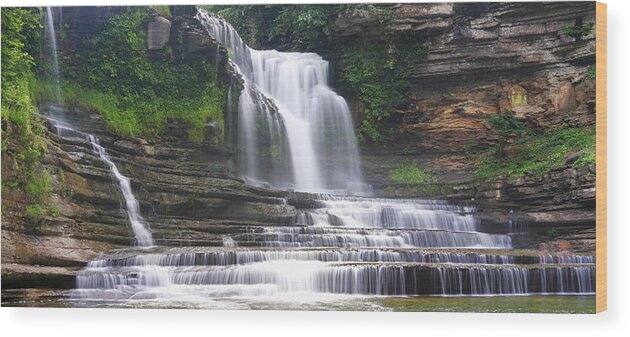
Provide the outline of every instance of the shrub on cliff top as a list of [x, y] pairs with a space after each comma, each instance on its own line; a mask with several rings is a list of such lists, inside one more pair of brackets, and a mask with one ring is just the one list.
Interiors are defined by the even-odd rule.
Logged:
[[578, 40], [590, 34], [591, 34], [592, 30], [595, 24], [591, 22], [584, 25], [569, 26], [564, 28], [564, 33], [568, 36], [572, 37]]
[[250, 47], [268, 49], [269, 45], [292, 44], [297, 47], [301, 47], [310, 49], [321, 46], [327, 39], [324, 29], [333, 22], [336, 17], [338, 9], [341, 5], [303, 4], [290, 4], [286, 5], [218, 5], [204, 6], [205, 8], [222, 16], [232, 24], [242, 38]]
[[390, 175], [389, 176], [390, 180], [396, 183], [407, 184], [416, 184], [431, 183], [436, 181], [437, 177], [430, 172], [416, 166], [412, 164], [401, 164], [396, 168], [390, 171]]
[[410, 65], [419, 62], [425, 58], [428, 51], [423, 39], [414, 34], [406, 33], [388, 33], [381, 39], [372, 39], [368, 41], [358, 41], [344, 52], [342, 60], [343, 64], [342, 79], [356, 94], [365, 106], [363, 119], [360, 125], [359, 134], [360, 140], [383, 141], [382, 123], [389, 117], [396, 107], [405, 102], [405, 94], [409, 86], [408, 78], [410, 73]]
[[521, 177], [527, 175], [542, 175], [554, 169], [565, 167], [568, 154], [581, 151], [583, 155], [571, 165], [576, 168], [595, 163], [595, 126], [583, 128], [572, 128], [560, 129], [522, 138], [510, 150], [510, 155], [500, 160], [493, 155], [496, 149], [491, 148], [482, 153], [476, 154], [474, 161], [477, 167], [474, 173], [478, 179], [488, 181], [493, 180], [500, 176], [511, 177]]
[[490, 115], [488, 118], [488, 123], [493, 127], [493, 131], [498, 134], [499, 139], [497, 144], [495, 147], [495, 156], [502, 159], [505, 155], [504, 150], [508, 140], [513, 137], [525, 133], [527, 130], [523, 122], [517, 119], [512, 111], [508, 110], [503, 110], [501, 114], [497, 115]]
[[[165, 132], [168, 118], [186, 121], [189, 127], [187, 131], [190, 141], [201, 142], [205, 137], [206, 123], [210, 120], [215, 121], [223, 130], [223, 109], [226, 97], [226, 90], [216, 85], [215, 65], [202, 58], [175, 59], [170, 44], [163, 50], [149, 54], [145, 46], [145, 31], [152, 9], [148, 7], [125, 7], [110, 19], [102, 31], [83, 42], [73, 62], [76, 70], [67, 74], [70, 78], [62, 86], [62, 96], [65, 102], [94, 110], [102, 114], [109, 130], [120, 135], [158, 137]], [[50, 84], [38, 83], [37, 96], [40, 100], [45, 100], [50, 93], [46, 88]], [[170, 39], [176, 42], [177, 36]]]

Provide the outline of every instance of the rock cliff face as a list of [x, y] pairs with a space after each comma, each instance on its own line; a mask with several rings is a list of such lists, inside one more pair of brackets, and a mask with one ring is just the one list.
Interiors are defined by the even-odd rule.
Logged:
[[[594, 32], [579, 38], [568, 36], [564, 30], [568, 27], [582, 27], [595, 21], [595, 4], [580, 2], [542, 3], [406, 4], [383, 6], [389, 10], [391, 18], [383, 23], [381, 11], [357, 11], [347, 12], [338, 18], [329, 34], [342, 40], [396, 31], [412, 31], [426, 38], [429, 48], [427, 58], [413, 63], [409, 80], [411, 89], [407, 94], [409, 105], [391, 118], [397, 127], [396, 142], [382, 146], [366, 146], [363, 151], [369, 155], [395, 152], [400, 155], [426, 156], [434, 154], [453, 157], [435, 165], [446, 171], [455, 172], [462, 168], [458, 155], [469, 149], [479, 149], [493, 145], [497, 142], [486, 120], [487, 115], [496, 114], [503, 109], [510, 109], [529, 126], [546, 129], [568, 126], [591, 125], [595, 120], [594, 100], [595, 94], [594, 81], [585, 76], [595, 60]], [[340, 54], [333, 52], [330, 57], [338, 78], [343, 66], [340, 61]], [[338, 87], [347, 96], [352, 96], [339, 80]], [[353, 104], [359, 117], [363, 109], [360, 104]], [[372, 174], [367, 166], [368, 178]]]
[[[488, 225], [507, 220], [510, 210], [542, 235], [553, 232], [585, 249], [592, 248], [594, 235], [595, 183], [593, 166], [577, 170], [568, 166], [540, 177], [529, 177], [518, 179], [500, 179], [493, 183], [479, 184], [472, 181], [472, 161], [468, 153], [495, 145], [499, 139], [487, 119], [507, 108], [528, 127], [540, 130], [593, 125], [595, 121], [595, 80], [587, 75], [595, 63], [595, 29], [583, 36], [569, 36], [566, 28], [587, 26], [595, 21], [595, 7], [593, 3], [575, 2], [539, 3], [460, 3], [374, 5], [371, 9], [344, 11], [327, 32], [334, 41], [347, 41], [397, 32], [412, 32], [428, 42], [427, 58], [411, 63], [410, 90], [406, 94], [408, 105], [399, 109], [387, 123], [395, 129], [393, 140], [377, 144], [362, 144], [363, 174], [372, 185], [377, 194], [394, 197], [409, 197], [418, 196], [455, 199], [475, 204], [481, 209], [494, 214], [494, 219], [485, 219]], [[389, 172], [401, 162], [411, 162], [438, 175], [438, 183], [425, 186], [395, 185], [388, 180]], [[341, 82], [343, 67], [340, 49], [331, 48], [329, 58], [335, 71], [336, 87], [348, 99], [357, 119], [362, 118], [363, 106]]]
[[[499, 114], [502, 109], [509, 109], [529, 127], [541, 130], [591, 125], [595, 123], [595, 83], [587, 74], [595, 61], [594, 30], [584, 36], [573, 37], [566, 34], [567, 27], [586, 27], [595, 20], [595, 4], [580, 2], [559, 3], [511, 3], [413, 4], [379, 5], [369, 10], [344, 11], [329, 30], [329, 35], [340, 42], [401, 31], [414, 33], [426, 40], [429, 48], [427, 58], [411, 63], [410, 90], [406, 94], [409, 105], [398, 110], [391, 118], [390, 123], [395, 128], [394, 141], [377, 144], [365, 144], [362, 149], [365, 178], [384, 194], [388, 172], [402, 161], [413, 162], [436, 173], [441, 183], [452, 184], [463, 184], [471, 180], [471, 162], [467, 152], [483, 149], [496, 144], [499, 137], [488, 123], [488, 116]], [[340, 80], [342, 71], [341, 52], [333, 50], [329, 57], [336, 72], [337, 87], [349, 99], [357, 117], [361, 118], [363, 107]], [[514, 199], [516, 205], [520, 200]]]

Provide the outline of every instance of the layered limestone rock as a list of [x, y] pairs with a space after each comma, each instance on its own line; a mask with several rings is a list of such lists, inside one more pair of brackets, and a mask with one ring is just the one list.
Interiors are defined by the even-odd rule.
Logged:
[[[510, 110], [529, 127], [540, 130], [591, 125], [595, 122], [595, 83], [588, 73], [595, 60], [595, 31], [580, 37], [569, 36], [565, 31], [567, 27], [580, 27], [595, 22], [595, 9], [593, 3], [570, 2], [566, 3], [491, 3], [451, 4], [447, 3], [382, 5], [343, 11], [329, 30], [329, 35], [337, 40], [369, 38], [375, 35], [381, 36], [389, 32], [414, 32], [426, 40], [428, 48], [427, 57], [411, 63], [410, 90], [406, 95], [409, 105], [391, 117], [391, 123], [395, 128], [394, 141], [383, 144], [366, 144], [362, 150], [366, 157], [365, 176], [372, 183], [384, 182], [383, 173], [404, 158], [416, 161], [435, 171], [446, 182], [458, 182], [470, 178], [466, 151], [483, 149], [496, 144], [498, 137], [488, 122], [488, 117], [499, 113], [504, 109]], [[336, 72], [337, 85], [344, 95], [352, 96], [341, 81], [343, 68], [340, 51], [333, 51], [329, 56]], [[360, 119], [363, 107], [352, 97], [348, 97], [356, 114]], [[391, 163], [388, 168], [381, 163]]]
[[[565, 3], [534, 3], [414, 4], [384, 5], [377, 8], [342, 12], [330, 31], [330, 35], [341, 40], [347, 39], [368, 38], [372, 35], [398, 31], [413, 32], [425, 37], [429, 48], [426, 58], [412, 63], [410, 78], [411, 90], [406, 94], [410, 105], [392, 118], [398, 124], [395, 146], [388, 146], [387, 152], [404, 150], [404, 154], [453, 153], [494, 145], [496, 141], [486, 120], [488, 115], [498, 114], [502, 109], [510, 109], [530, 126], [547, 129], [563, 126], [588, 125], [594, 123], [594, 80], [588, 78], [587, 73], [595, 58], [595, 32], [579, 38], [568, 36], [564, 29], [594, 23], [595, 9], [592, 3], [569, 2]], [[343, 70], [339, 55], [333, 51], [330, 57], [337, 73]], [[376, 146], [366, 146], [368, 153], [379, 150]], [[360, 117], [362, 106], [353, 104]], [[344, 89], [341, 82], [336, 85]]]
[[[373, 186], [376, 194], [391, 197], [427, 197], [452, 199], [476, 205], [488, 215], [485, 223], [489, 226], [505, 224], [511, 210], [542, 235], [551, 230], [561, 237], [578, 240], [575, 245], [589, 250], [594, 242], [595, 179], [593, 166], [575, 170], [568, 161], [567, 167], [553, 171], [541, 177], [530, 176], [519, 179], [498, 178], [496, 182], [481, 185], [473, 180], [472, 172], [474, 168], [470, 153], [496, 145], [500, 138], [487, 119], [508, 109], [528, 127], [538, 130], [587, 126], [595, 124], [595, 82], [593, 76], [595, 57], [595, 30], [583, 36], [569, 36], [566, 28], [587, 26], [595, 21], [595, 5], [583, 2], [539, 3], [463, 3], [407, 4], [366, 6], [342, 11], [328, 33], [334, 42], [381, 37], [389, 33], [406, 32], [425, 39], [428, 50], [427, 57], [411, 63], [410, 90], [406, 94], [408, 105], [397, 110], [386, 124], [395, 130], [392, 140], [376, 144], [363, 144], [361, 151], [364, 176]], [[437, 183], [416, 185], [394, 184], [388, 174], [401, 163], [410, 163], [434, 173], [438, 178]], [[347, 97], [357, 119], [362, 119], [363, 106], [344, 85], [341, 75], [343, 71], [342, 52], [334, 49], [329, 55], [339, 90]]]

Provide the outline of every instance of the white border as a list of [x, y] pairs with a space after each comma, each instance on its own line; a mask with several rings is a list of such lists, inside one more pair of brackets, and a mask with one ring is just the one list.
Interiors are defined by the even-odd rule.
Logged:
[[[163, 336], [235, 336], [246, 335], [254, 337], [271, 335], [276, 336], [379, 336], [383, 337], [408, 336], [499, 336], [504, 337], [531, 336], [586, 336], [590, 337], [628, 336], [630, 329], [629, 290], [630, 285], [628, 245], [625, 241], [630, 240], [630, 222], [626, 210], [630, 188], [630, 169], [627, 146], [630, 142], [630, 103], [628, 96], [630, 75], [629, 68], [630, 2], [622, 0], [608, 0], [608, 108], [608, 168], [609, 193], [608, 200], [608, 257], [608, 311], [598, 315], [498, 314], [420, 313], [318, 312], [256, 311], [165, 310], [0, 308], [0, 335], [5, 336], [83, 336], [87, 337], [138, 336], [144, 337]], [[71, 1], [3, 0], [2, 6], [49, 5], [91, 5], [233, 3], [233, 1], [173, 0], [117, 0]], [[294, 3], [298, 1], [276, 1], [246, 0], [239, 3]], [[335, 1], [309, 1], [319, 3]]]

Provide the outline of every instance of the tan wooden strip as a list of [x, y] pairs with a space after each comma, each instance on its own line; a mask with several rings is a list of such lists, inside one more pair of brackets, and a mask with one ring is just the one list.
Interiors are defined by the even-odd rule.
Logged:
[[607, 175], [607, 84], [607, 4], [596, 2], [596, 9], [596, 313], [602, 312], [607, 309]]

